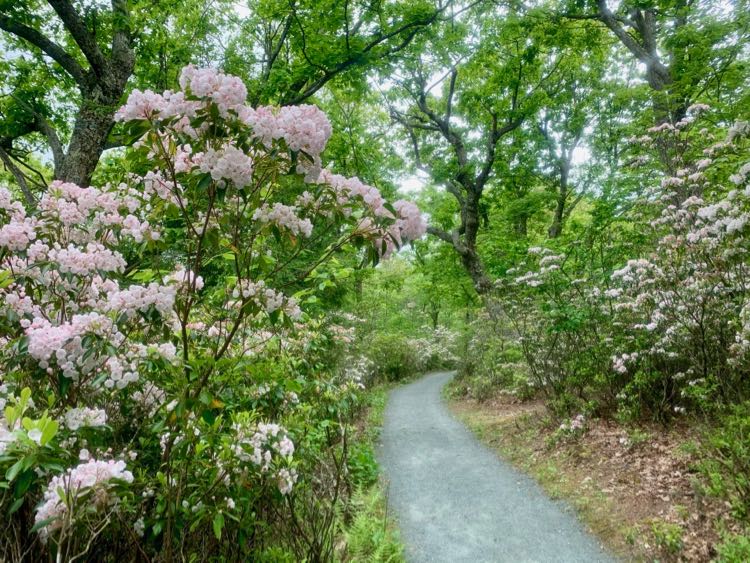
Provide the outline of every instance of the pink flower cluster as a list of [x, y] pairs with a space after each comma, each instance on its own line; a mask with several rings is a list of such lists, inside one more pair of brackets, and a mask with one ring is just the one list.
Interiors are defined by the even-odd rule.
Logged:
[[403, 200], [398, 200], [393, 203], [393, 207], [397, 214], [394, 224], [388, 230], [388, 236], [386, 239], [386, 249], [382, 256], [387, 258], [393, 251], [397, 247], [399, 247], [407, 241], [420, 239], [425, 233], [427, 227], [419, 209], [414, 203]]
[[280, 227], [285, 228], [295, 235], [301, 234], [306, 237], [310, 236], [312, 232], [313, 226], [312, 222], [307, 218], [303, 219], [297, 215], [297, 208], [285, 205], [277, 201], [272, 207], [266, 204], [254, 211], [253, 220], [259, 221], [263, 223], [274, 223]]
[[4, 247], [13, 252], [24, 251], [36, 237], [36, 221], [29, 218], [23, 218], [0, 227], [0, 247]]
[[176, 295], [176, 287], [172, 285], [160, 285], [153, 282], [147, 286], [134, 285], [122, 290], [117, 289], [108, 293], [106, 301], [103, 305], [106, 311], [122, 313], [129, 317], [135, 316], [137, 312], [146, 312], [153, 306], [164, 318], [168, 317], [173, 311]]
[[[235, 433], [234, 443], [231, 448], [235, 456], [242, 462], [250, 462], [259, 468], [262, 474], [270, 471], [275, 459], [278, 464], [291, 462], [295, 448], [293, 443], [286, 434], [285, 429], [276, 423], [261, 423], [254, 427], [244, 423], [236, 423], [232, 426]], [[275, 472], [280, 492], [285, 495], [289, 493], [297, 479], [296, 471], [282, 466]]]
[[109, 505], [112, 500], [108, 490], [110, 482], [116, 480], [133, 483], [133, 474], [126, 470], [126, 465], [124, 461], [103, 461], [91, 460], [70, 469], [65, 473], [52, 478], [44, 495], [43, 502], [36, 510], [35, 522], [39, 523], [49, 519], [54, 519], [39, 529], [40, 536], [44, 542], [56, 531], [63, 527], [65, 517], [70, 511], [74, 511], [78, 508], [76, 504], [81, 496], [91, 494], [86, 500], [87, 508], [93, 507], [99, 509]]
[[298, 475], [296, 469], [281, 468], [277, 473], [277, 482], [280, 493], [286, 496], [291, 492], [298, 479]]
[[163, 282], [166, 284], [176, 284], [179, 288], [183, 289], [194, 286], [196, 291], [200, 291], [204, 286], [204, 281], [201, 275], [195, 276], [193, 272], [185, 269], [183, 265], [178, 264], [174, 272], [164, 277]]
[[237, 306], [252, 299], [258, 306], [270, 314], [277, 310], [282, 309], [286, 315], [293, 319], [298, 320], [302, 313], [296, 300], [291, 297], [287, 297], [282, 293], [268, 287], [265, 281], [261, 280], [254, 282], [247, 280], [243, 280], [240, 284], [232, 290], [231, 296], [237, 301], [232, 305]]
[[54, 324], [45, 318], [35, 317], [25, 332], [28, 338], [28, 354], [37, 361], [42, 369], [49, 369], [54, 362], [65, 376], [76, 381], [81, 373], [88, 374], [96, 368], [96, 363], [90, 358], [84, 359], [85, 351], [82, 343], [84, 335], [93, 334], [106, 339], [115, 339], [113, 322], [107, 317], [96, 312], [92, 312], [84, 314], [73, 315], [70, 321]]
[[88, 242], [85, 247], [80, 247], [71, 243], [66, 248], [53, 247], [46, 251], [48, 259], [57, 264], [59, 273], [70, 273], [78, 275], [89, 275], [99, 272], [122, 272], [126, 266], [126, 262], [120, 253], [112, 250], [98, 242]]
[[378, 189], [363, 183], [357, 177], [349, 178], [333, 173], [325, 168], [317, 179], [318, 183], [330, 185], [333, 188], [337, 196], [337, 202], [339, 205], [346, 206], [351, 204], [353, 200], [360, 199], [376, 217], [392, 217], [391, 212], [384, 206], [386, 202]]
[[238, 188], [243, 188], [252, 182], [253, 163], [251, 158], [241, 150], [228, 143], [219, 150], [208, 149], [205, 153], [199, 153], [193, 156], [193, 162], [197, 164], [202, 172], [210, 172], [211, 176], [214, 180], [225, 180], [230, 181]]
[[[266, 106], [254, 109], [245, 105], [247, 94], [246, 88], [240, 79], [210, 68], [199, 68], [189, 65], [183, 69], [179, 81], [181, 92], [166, 91], [161, 95], [148, 90], [144, 92], [136, 90], [130, 95], [125, 105], [115, 113], [115, 121], [150, 120], [166, 120], [176, 118], [175, 128], [196, 138], [199, 132], [189, 126], [189, 119], [193, 117], [209, 103], [215, 104], [223, 118], [231, 118], [235, 113], [241, 121], [252, 129], [254, 137], [259, 140], [269, 149], [275, 141], [283, 140], [291, 151], [306, 153], [313, 161], [300, 162], [299, 172], [308, 174], [313, 180], [320, 170], [320, 155], [332, 133], [332, 128], [325, 114], [314, 105], [289, 106], [276, 109]], [[215, 178], [244, 178], [235, 182], [239, 186], [248, 185], [252, 164], [248, 156], [243, 159], [232, 151], [225, 151], [224, 159], [211, 156], [201, 168], [209, 168]], [[219, 170], [214, 173], [213, 166], [215, 159]], [[190, 99], [191, 96], [202, 101]]]
[[104, 426], [107, 421], [106, 412], [102, 409], [96, 408], [83, 407], [79, 408], [74, 408], [67, 411], [64, 416], [65, 425], [71, 430], [75, 431], [82, 427], [89, 427]]
[[110, 275], [122, 272], [126, 265], [124, 258], [115, 248], [119, 238], [140, 241], [145, 237], [156, 239], [158, 234], [147, 221], [138, 216], [143, 210], [142, 196], [125, 186], [109, 187], [105, 189], [83, 188], [70, 183], [54, 182], [39, 203], [37, 215], [30, 219], [21, 205], [14, 201], [8, 191], [0, 189], [0, 228], [3, 233], [13, 232], [14, 226], [33, 225], [34, 231], [26, 229], [9, 243], [16, 252], [5, 257], [3, 266], [24, 282], [10, 284], [0, 290], [3, 300], [0, 311], [13, 311], [28, 337], [28, 355], [50, 374], [56, 369], [69, 379], [85, 383], [104, 370], [107, 374], [105, 384], [120, 388], [137, 379], [136, 355], [126, 349], [120, 358], [92, 354], [83, 344], [87, 336], [96, 336], [118, 348], [126, 339], [114, 320], [121, 313], [128, 321], [137, 321], [136, 313], [155, 308], [167, 322], [172, 319], [176, 288], [153, 283], [146, 287], [135, 285], [123, 289]]
[[179, 81], [181, 89], [199, 98], [210, 98], [218, 107], [223, 116], [227, 117], [229, 110], [240, 111], [247, 98], [247, 90], [243, 82], [237, 77], [225, 74], [212, 68], [197, 68], [192, 65], [188, 65], [182, 69]]
[[299, 106], [286, 106], [275, 110], [269, 107], [260, 107], [256, 109], [246, 108], [240, 112], [240, 118], [244, 123], [252, 128], [254, 136], [262, 142], [267, 148], [271, 147], [274, 141], [283, 140], [289, 149], [296, 152], [302, 151], [310, 157], [312, 161], [301, 160], [298, 165], [297, 172], [306, 174], [308, 181], [316, 181], [321, 169], [321, 162], [320, 155], [323, 151], [332, 133], [331, 125], [326, 115], [318, 107], [311, 105], [301, 105]]
[[298, 106], [284, 106], [275, 111], [267, 107], [262, 107], [255, 110], [249, 110], [242, 115], [243, 121], [253, 129], [254, 133], [266, 146], [270, 146], [272, 141], [282, 139], [292, 151], [302, 151], [313, 157], [319, 156], [323, 151], [332, 133], [331, 125], [326, 115], [318, 107], [311, 105], [300, 105]]

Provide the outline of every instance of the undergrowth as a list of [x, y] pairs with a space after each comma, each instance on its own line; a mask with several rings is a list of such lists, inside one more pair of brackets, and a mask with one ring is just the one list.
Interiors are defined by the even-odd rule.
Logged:
[[377, 386], [368, 392], [368, 408], [360, 423], [356, 439], [352, 445], [349, 463], [349, 469], [355, 490], [351, 498], [347, 512], [348, 516], [340, 515], [341, 539], [338, 559], [343, 562], [404, 563], [403, 547], [397, 529], [389, 516], [387, 500], [379, 475], [379, 467], [375, 458], [374, 449], [382, 428], [384, 411], [387, 397], [388, 386]]

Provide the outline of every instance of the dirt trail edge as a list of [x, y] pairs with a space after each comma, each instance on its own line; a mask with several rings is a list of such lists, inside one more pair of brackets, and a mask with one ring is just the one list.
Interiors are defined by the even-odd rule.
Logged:
[[583, 528], [567, 505], [550, 500], [531, 479], [519, 473], [478, 442], [471, 433], [449, 413], [441, 398], [441, 389], [453, 376], [452, 371], [430, 374], [415, 382], [392, 391], [386, 408], [381, 447], [378, 456], [389, 485], [389, 505], [394, 508], [407, 549], [406, 554], [409, 562], [555, 562], [609, 562], [614, 561]]

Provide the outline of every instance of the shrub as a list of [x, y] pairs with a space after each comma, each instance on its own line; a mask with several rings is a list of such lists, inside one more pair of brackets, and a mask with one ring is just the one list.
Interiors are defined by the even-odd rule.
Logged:
[[417, 374], [418, 366], [415, 351], [404, 336], [393, 334], [379, 334], [374, 336], [367, 346], [366, 354], [371, 359], [375, 366], [376, 373], [386, 381], [392, 382], [404, 380]]
[[708, 492], [725, 500], [730, 504], [735, 515], [745, 521], [750, 523], [750, 401], [731, 408], [730, 413], [722, 417], [720, 426], [709, 435], [699, 467], [706, 479]]
[[333, 506], [342, 488], [343, 435], [357, 399], [355, 390], [320, 367], [331, 346], [323, 330], [305, 329], [300, 301], [279, 288], [296, 288], [302, 299], [313, 291], [304, 273], [330, 258], [336, 249], [361, 249], [374, 261], [425, 229], [414, 204], [397, 201], [389, 208], [377, 189], [322, 169], [320, 155], [332, 131], [325, 115], [313, 106], [253, 109], [245, 105], [246, 88], [238, 78], [190, 66], [182, 70], [180, 92], [133, 92], [116, 116], [135, 145], [127, 154], [128, 173], [120, 183], [90, 188], [55, 181], [34, 208], [25, 208], [8, 189], [0, 188], [0, 398], [5, 417], [0, 420], [0, 510], [6, 516], [0, 542], [3, 552], [39, 559], [135, 557], [205, 559], [209, 553], [231, 560], [250, 559], [280, 542], [276, 532], [303, 520], [305, 529], [283, 537], [297, 558], [322, 559], [330, 552]]
[[659, 520], [655, 520], [651, 522], [651, 531], [654, 537], [654, 540], [658, 548], [670, 558], [676, 555], [683, 549], [683, 535], [684, 531], [681, 526], [671, 523]]
[[716, 561], [720, 563], [744, 563], [750, 560], [750, 535], [746, 534], [740, 534], [725, 536], [720, 544], [716, 547], [717, 553]]
[[347, 465], [352, 485], [356, 487], [368, 488], [376, 483], [379, 473], [379, 469], [371, 446], [363, 443], [358, 443], [351, 446], [347, 462]]
[[505, 349], [521, 350], [526, 378], [549, 397], [557, 412], [572, 412], [584, 405], [591, 414], [610, 414], [618, 410], [633, 418], [649, 416], [664, 423], [688, 411], [702, 413], [745, 399], [750, 391], [750, 280], [746, 274], [750, 232], [750, 167], [747, 163], [749, 126], [741, 121], [729, 130], [726, 139], [717, 142], [695, 126], [703, 106], [696, 106], [680, 123], [658, 125], [637, 141], [639, 146], [658, 147], [674, 172], [634, 204], [632, 210], [601, 225], [595, 221], [578, 239], [566, 245], [556, 240], [548, 247], [530, 247], [526, 257], [500, 277], [475, 334], [476, 345], [469, 345], [463, 371], [509, 384], [509, 377], [502, 377]]

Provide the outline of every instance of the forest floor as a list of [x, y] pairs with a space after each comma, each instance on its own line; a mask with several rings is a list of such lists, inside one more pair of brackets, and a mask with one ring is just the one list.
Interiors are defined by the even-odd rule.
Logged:
[[392, 391], [386, 408], [379, 459], [389, 486], [389, 498], [397, 517], [409, 561], [479, 562], [483, 561], [596, 562], [613, 560], [578, 521], [568, 504], [551, 500], [532, 480], [502, 461], [474, 437], [468, 429], [451, 415], [440, 392], [453, 374], [444, 372], [429, 375]]
[[512, 396], [499, 394], [493, 398], [482, 402], [470, 399], [450, 399], [451, 410], [486, 444], [515, 466], [533, 477], [552, 497], [566, 500], [575, 506], [581, 518], [612, 551], [624, 559], [639, 561], [709, 561], [715, 556], [714, 547], [719, 540], [722, 526], [731, 531], [727, 506], [700, 493], [694, 468], [696, 444], [700, 438], [699, 431], [686, 425], [665, 430], [662, 426], [630, 428], [606, 421], [590, 420], [583, 435], [573, 440], [558, 440], [557, 426], [541, 401], [520, 403]]

